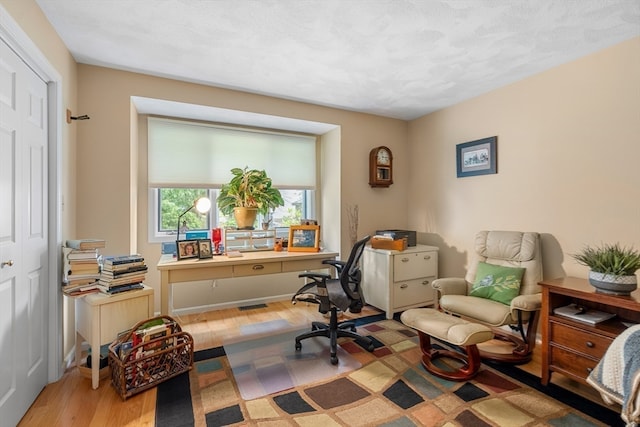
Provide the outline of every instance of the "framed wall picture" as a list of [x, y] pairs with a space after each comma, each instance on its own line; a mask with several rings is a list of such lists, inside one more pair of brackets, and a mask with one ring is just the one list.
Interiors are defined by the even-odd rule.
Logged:
[[497, 136], [486, 138], [456, 145], [457, 177], [463, 177], [488, 174], [497, 174]]
[[288, 249], [289, 252], [319, 252], [320, 230], [320, 226], [316, 225], [292, 225], [289, 230]]
[[197, 258], [199, 257], [199, 249], [197, 240], [183, 240], [177, 242], [177, 256], [178, 260]]
[[198, 240], [199, 258], [202, 259], [211, 258], [213, 257], [212, 244], [211, 240], [207, 239], [200, 239], [202, 240]]

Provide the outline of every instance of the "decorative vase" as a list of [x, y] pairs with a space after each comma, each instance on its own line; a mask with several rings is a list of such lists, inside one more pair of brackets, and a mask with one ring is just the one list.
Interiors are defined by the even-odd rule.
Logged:
[[238, 229], [243, 230], [253, 230], [255, 221], [257, 217], [258, 212], [258, 208], [236, 207], [234, 210], [234, 215]]
[[589, 273], [589, 281], [591, 285], [595, 287], [597, 292], [615, 295], [627, 296], [637, 288], [637, 279], [636, 275], [618, 276], [591, 271]]

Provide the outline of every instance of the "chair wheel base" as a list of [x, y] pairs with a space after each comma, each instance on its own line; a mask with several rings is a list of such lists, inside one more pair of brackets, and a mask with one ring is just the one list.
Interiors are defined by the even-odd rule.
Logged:
[[312, 326], [311, 331], [297, 336], [295, 339], [295, 350], [299, 352], [302, 348], [302, 340], [313, 337], [325, 337], [330, 339], [330, 360], [333, 365], [338, 364], [337, 349], [337, 342], [338, 338], [344, 337], [353, 339], [361, 346], [370, 352], [373, 352], [375, 348], [373, 343], [370, 338], [357, 334], [355, 323], [351, 321], [347, 321], [340, 323], [337, 322], [337, 312], [336, 308], [331, 308], [331, 314], [330, 323], [312, 322]]

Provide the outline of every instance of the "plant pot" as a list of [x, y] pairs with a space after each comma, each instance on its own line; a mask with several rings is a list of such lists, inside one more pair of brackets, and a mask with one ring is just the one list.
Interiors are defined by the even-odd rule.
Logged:
[[618, 276], [590, 271], [589, 274], [589, 281], [591, 285], [595, 287], [597, 292], [615, 295], [627, 296], [637, 288], [637, 279], [636, 275]]
[[235, 207], [234, 210], [234, 215], [238, 229], [243, 230], [253, 230], [256, 219], [258, 212], [258, 208]]

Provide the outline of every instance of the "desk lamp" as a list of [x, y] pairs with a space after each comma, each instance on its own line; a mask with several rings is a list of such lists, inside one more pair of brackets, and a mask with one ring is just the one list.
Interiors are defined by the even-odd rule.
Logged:
[[179, 241], [180, 230], [181, 218], [195, 207], [197, 212], [200, 214], [204, 214], [208, 212], [211, 208], [211, 202], [209, 198], [205, 197], [201, 197], [193, 202], [193, 204], [187, 209], [178, 217], [177, 236], [176, 240]]

